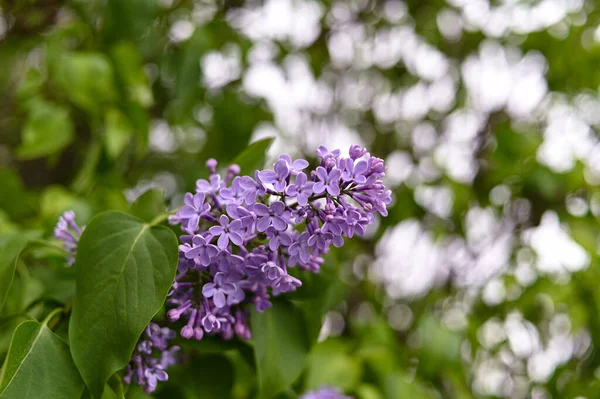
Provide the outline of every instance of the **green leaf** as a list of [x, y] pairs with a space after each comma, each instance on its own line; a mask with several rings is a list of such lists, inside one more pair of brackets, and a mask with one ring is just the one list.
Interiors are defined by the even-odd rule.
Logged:
[[291, 303], [283, 300], [278, 299], [273, 301], [273, 307], [263, 313], [258, 313], [254, 308], [251, 321], [253, 332], [253, 338], [260, 390], [263, 398], [271, 398], [291, 385], [299, 376], [305, 364], [309, 348], [308, 340], [304, 326], [302, 312]]
[[[123, 86], [129, 99], [145, 107], [153, 105], [154, 101], [152, 91], [149, 85], [148, 80], [143, 68], [143, 60], [138, 49], [132, 42], [121, 42], [111, 48], [110, 53], [114, 63], [117, 76], [120, 82]], [[138, 18], [138, 10], [136, 10], [136, 21]]]
[[37, 100], [34, 105], [30, 107], [27, 119], [22, 132], [22, 144], [17, 150], [17, 156], [21, 159], [33, 159], [51, 155], [60, 151], [71, 143], [74, 137], [74, 127], [66, 108], [41, 100]]
[[35, 321], [26, 321], [19, 325], [14, 334], [6, 361], [0, 377], [0, 398], [5, 399], [59, 399], [80, 398], [84, 387], [83, 383], [70, 355], [68, 345], [48, 328], [47, 326]]
[[254, 171], [264, 166], [266, 153], [275, 138], [269, 137], [255, 142], [250, 145], [235, 158], [232, 163], [239, 165], [241, 170], [240, 175], [253, 175]]
[[127, 146], [131, 138], [132, 130], [130, 124], [125, 115], [115, 108], [112, 108], [107, 111], [105, 118], [105, 126], [104, 145], [109, 157], [114, 160], [120, 156]]
[[125, 397], [127, 399], [152, 399], [152, 396], [151, 396], [144, 391], [140, 386], [133, 384], [132, 383], [127, 390]]
[[91, 113], [98, 114], [102, 110], [103, 106], [116, 100], [117, 96], [114, 81], [113, 70], [109, 59], [102, 53], [71, 53], [63, 56], [59, 64], [56, 79], [59, 86], [74, 104]]
[[76, 264], [76, 293], [69, 329], [73, 357], [93, 397], [100, 398], [107, 380], [116, 371], [127, 365], [139, 337], [154, 315], [161, 309], [170, 286], [174, 280], [178, 258], [177, 238], [169, 228], [162, 226], [152, 226], [132, 216], [118, 212], [107, 212], [94, 217], [88, 224], [79, 243]]
[[[233, 375], [233, 366], [230, 360], [222, 355], [216, 354], [208, 354], [210, 355], [194, 356], [188, 363], [175, 367], [169, 368], [169, 382], [165, 389], [160, 391], [158, 398], [172, 399], [175, 396], [180, 396], [186, 399], [213, 399], [232, 398], [231, 392], [234, 380]], [[175, 394], [176, 391], [179, 395]]]
[[131, 213], [137, 217], [145, 221], [150, 222], [159, 215], [165, 212], [164, 194], [164, 190], [160, 189], [150, 189], [137, 198], [135, 202], [131, 206]]
[[309, 364], [305, 382], [305, 390], [316, 390], [323, 386], [334, 386], [346, 391], [352, 391], [360, 381], [362, 370], [361, 365], [359, 360], [348, 355], [345, 346], [339, 341], [331, 340], [327, 340], [314, 347], [309, 357]]
[[0, 195], [0, 209], [4, 209], [13, 220], [17, 220], [33, 212], [30, 206], [23, 182], [22, 182], [19, 174], [14, 170], [7, 168], [0, 167], [0, 182], [2, 182], [2, 195]]
[[27, 244], [27, 239], [24, 235], [16, 233], [10, 236], [0, 247], [0, 311], [3, 307], [14, 277], [17, 261], [20, 254]]

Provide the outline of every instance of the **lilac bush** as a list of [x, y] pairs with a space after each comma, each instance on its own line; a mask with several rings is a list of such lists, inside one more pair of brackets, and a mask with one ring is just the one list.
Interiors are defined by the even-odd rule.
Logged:
[[245, 339], [252, 337], [248, 322], [250, 304], [260, 312], [271, 307], [270, 297], [293, 291], [303, 283], [288, 272], [293, 267], [318, 272], [323, 260], [331, 245], [342, 247], [345, 237], [364, 234], [367, 226], [374, 221], [374, 213], [387, 215], [386, 206], [391, 202], [391, 191], [386, 189], [380, 178], [384, 176], [385, 168], [383, 161], [370, 155], [364, 148], [354, 145], [350, 149], [348, 158], [342, 157], [339, 150], [330, 151], [322, 146], [316, 150], [321, 162], [315, 170], [307, 171], [309, 163], [304, 159], [293, 160], [287, 155], [280, 156], [271, 169], [256, 171], [253, 176], [238, 176], [239, 168], [236, 164], [229, 167], [224, 177], [216, 172], [217, 162], [211, 159], [206, 163], [211, 175], [208, 180], [199, 179], [196, 184], [196, 193], [186, 193], [185, 204], [169, 221], [173, 224], [180, 224], [182, 231], [178, 274], [167, 299], [168, 319], [172, 322], [183, 319], [184, 325], [179, 332], [183, 338], [201, 340], [205, 334], [217, 335], [230, 340], [235, 334]]

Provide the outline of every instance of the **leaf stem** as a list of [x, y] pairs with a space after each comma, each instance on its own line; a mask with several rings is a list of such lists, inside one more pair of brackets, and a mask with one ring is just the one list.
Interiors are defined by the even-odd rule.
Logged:
[[67, 254], [71, 254], [70, 253], [67, 249], [60, 245], [54, 242], [46, 240], [40, 239], [32, 239], [31, 238], [30, 243], [44, 246], [58, 250]]
[[176, 210], [173, 211], [164, 213], [159, 215], [150, 222], [150, 226], [155, 226], [160, 224], [168, 219], [168, 217], [176, 213]]

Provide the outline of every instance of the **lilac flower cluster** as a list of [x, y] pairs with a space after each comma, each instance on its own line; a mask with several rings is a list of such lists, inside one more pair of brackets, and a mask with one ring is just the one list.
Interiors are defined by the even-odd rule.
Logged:
[[344, 395], [341, 391], [336, 388], [324, 388], [318, 391], [309, 392], [300, 397], [300, 399], [353, 399]]
[[169, 346], [169, 341], [176, 337], [176, 332], [166, 327], [161, 327], [154, 323], [150, 323], [146, 329], [144, 334], [140, 339], [137, 345], [131, 360], [126, 369], [126, 374], [122, 380], [127, 384], [134, 382], [143, 387], [147, 393], [153, 392], [156, 388], [158, 381], [165, 381], [169, 378], [166, 370], [168, 366], [176, 363], [176, 353], [181, 349], [177, 346]]
[[195, 193], [186, 193], [183, 207], [169, 219], [171, 223], [181, 225], [182, 231], [178, 272], [167, 301], [169, 309], [167, 315], [170, 321], [182, 320], [184, 325], [179, 332], [183, 338], [201, 340], [205, 334], [218, 335], [228, 340], [236, 334], [244, 339], [250, 339], [247, 304], [253, 304], [260, 313], [271, 306], [270, 297], [293, 291], [303, 283], [288, 273], [290, 266], [317, 272], [331, 245], [338, 247], [344, 245], [344, 238], [364, 234], [367, 226], [373, 222], [375, 212], [387, 215], [386, 207], [391, 201], [391, 193], [380, 180], [386, 169], [382, 160], [372, 156], [356, 144], [349, 149], [349, 157], [340, 157], [340, 150], [330, 151], [322, 146], [316, 150], [321, 163], [315, 170], [306, 171], [310, 163], [303, 159], [293, 160], [287, 155], [280, 156], [271, 169], [255, 172], [253, 176], [237, 176], [240, 170], [237, 165], [230, 166], [224, 177], [216, 172], [217, 162], [211, 159], [206, 163], [210, 173], [208, 180], [197, 180]]
[[72, 211], [66, 211], [59, 218], [56, 226], [54, 230], [54, 237], [63, 242], [63, 247], [68, 251], [67, 260], [67, 266], [72, 266], [75, 262], [76, 251], [78, 243], [85, 226], [79, 227], [75, 221], [75, 213]]

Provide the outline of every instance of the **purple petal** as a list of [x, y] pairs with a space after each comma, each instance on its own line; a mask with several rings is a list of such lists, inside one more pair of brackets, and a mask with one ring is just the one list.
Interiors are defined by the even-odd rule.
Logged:
[[367, 180], [365, 176], [361, 175], [355, 175], [354, 181], [359, 184], [364, 184]]
[[242, 221], [238, 219], [236, 219], [229, 224], [229, 230], [232, 231], [239, 230], [243, 228], [242, 223]]
[[276, 214], [282, 214], [285, 210], [285, 205], [283, 202], [279, 201], [276, 201], [272, 203], [270, 207], [272, 211]]
[[271, 221], [273, 225], [273, 227], [279, 231], [284, 231], [287, 229], [288, 225], [286, 221], [282, 218], [281, 217], [276, 215], [271, 218]]
[[265, 170], [258, 173], [259, 178], [262, 182], [267, 184], [272, 183], [274, 183], [278, 181], [278, 177], [276, 173], [274, 171], [270, 170]]
[[213, 296], [215, 291], [215, 285], [212, 283], [207, 283], [203, 286], [202, 291], [202, 293], [204, 297], [209, 298]]
[[214, 257], [218, 254], [219, 250], [216, 245], [209, 244], [205, 247], [206, 249], [207, 256]]
[[275, 251], [278, 249], [279, 245], [279, 241], [277, 237], [270, 239], [268, 244], [271, 251]]
[[229, 220], [228, 216], [223, 214], [224, 215], [221, 215], [219, 219], [219, 224], [220, 222], [221, 226], [226, 227], [229, 225]]
[[192, 259], [198, 256], [204, 247], [194, 247], [186, 251], [184, 256], [185, 256], [186, 259]]
[[213, 236], [217, 236], [222, 235], [224, 231], [223, 227], [219, 226], [212, 226], [211, 228], [210, 226], [209, 233]]
[[293, 240], [292, 239], [290, 235], [286, 233], [281, 233], [279, 236], [279, 240], [282, 245], [285, 246], [290, 246]]
[[316, 183], [315, 184], [313, 187], [313, 191], [315, 194], [319, 194], [323, 193], [326, 189], [326, 188], [325, 184], [321, 181], [320, 181]]
[[193, 200], [194, 206], [197, 208], [201, 208], [205, 201], [205, 194], [203, 193], [196, 193], [198, 194], [194, 195]]
[[234, 244], [239, 246], [243, 244], [243, 239], [241, 235], [239, 233], [235, 232], [230, 232], [229, 235], [229, 237]]
[[270, 214], [269, 208], [265, 205], [260, 203], [258, 203], [254, 205], [253, 210], [258, 216], [265, 216]]
[[335, 168], [331, 170], [329, 174], [329, 181], [333, 182], [339, 180], [341, 175], [341, 171], [339, 169]]
[[189, 219], [187, 227], [191, 232], [195, 232], [198, 228], [199, 224], [200, 216], [196, 214], [195, 214]]
[[207, 241], [206, 240], [203, 236], [199, 235], [195, 235], [192, 239], [192, 243], [195, 245], [199, 245], [202, 246], [206, 245]]
[[274, 170], [276, 174], [279, 179], [285, 179], [289, 175], [290, 171], [286, 161], [284, 160], [280, 160], [276, 162], [274, 166]]
[[178, 211], [177, 216], [177, 217], [185, 219], [191, 218], [192, 216], [196, 215], [196, 209], [193, 207], [189, 205], [185, 205], [181, 207], [182, 208]]
[[316, 168], [316, 172], [317, 176], [321, 181], [326, 181], [328, 175], [326, 169], [320, 166]]
[[292, 169], [298, 171], [304, 169], [309, 166], [309, 162], [303, 159], [297, 159], [299, 160], [295, 160], [292, 164]]
[[327, 186], [327, 192], [332, 196], [338, 196], [340, 193], [340, 189], [338, 185], [332, 183]]
[[365, 173], [368, 169], [368, 162], [364, 160], [359, 160], [354, 167], [354, 174], [357, 175], [361, 175]]
[[219, 308], [224, 307], [226, 304], [226, 298], [224, 292], [221, 290], [216, 290], [213, 297], [214, 304]]
[[193, 195], [190, 193], [186, 193], [184, 197], [184, 204], [189, 206], [193, 206]]
[[240, 177], [239, 184], [243, 189], [248, 190], [255, 190], [256, 188], [256, 183], [251, 177], [247, 176]]
[[220, 249], [226, 249], [229, 243], [229, 235], [227, 234], [221, 234], [218, 240], [217, 244]]
[[270, 216], [266, 215], [262, 217], [257, 221], [256, 227], [259, 232], [263, 232], [266, 231], [270, 224]]

